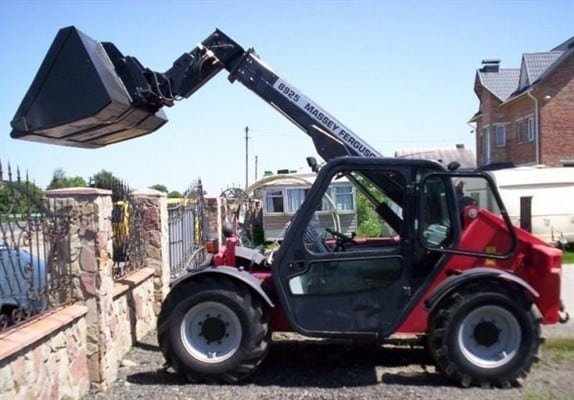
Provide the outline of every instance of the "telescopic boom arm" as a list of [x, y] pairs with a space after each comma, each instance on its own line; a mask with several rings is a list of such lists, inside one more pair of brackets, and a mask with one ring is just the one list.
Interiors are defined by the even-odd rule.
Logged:
[[168, 71], [161, 74], [144, 67], [136, 58], [123, 55], [114, 44], [96, 42], [72, 26], [60, 30], [12, 122], [12, 137], [57, 144], [84, 147], [99, 147], [148, 134], [162, 126], [167, 120], [161, 109], [165, 106], [172, 106], [175, 101], [187, 98], [223, 69], [228, 70], [230, 82], [239, 81], [284, 115], [311, 137], [320, 156], [326, 160], [345, 155], [369, 157], [380, 157], [381, 155], [340, 122], [265, 65], [252, 49], [246, 50], [218, 29], [191, 51], [180, 56]]

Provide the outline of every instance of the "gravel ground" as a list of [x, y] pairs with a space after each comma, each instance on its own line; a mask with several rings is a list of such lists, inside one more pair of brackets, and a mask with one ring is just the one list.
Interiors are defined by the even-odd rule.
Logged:
[[[83, 400], [180, 399], [258, 399], [396, 399], [509, 399], [574, 399], [574, 355], [571, 351], [566, 355], [542, 347], [541, 362], [535, 364], [529, 376], [523, 381], [521, 386], [509, 389], [462, 388], [449, 382], [435, 371], [428, 358], [421, 349], [404, 347], [378, 346], [351, 347], [342, 342], [303, 339], [292, 335], [277, 335], [265, 361], [249, 382], [239, 385], [207, 385], [189, 384], [171, 370], [161, 370], [164, 360], [157, 346], [156, 333], [152, 332], [126, 355], [125, 366], [121, 368], [118, 379], [108, 391], [88, 394]], [[562, 295], [568, 311], [574, 315], [574, 265], [568, 265], [563, 276]], [[544, 336], [550, 338], [563, 337], [574, 338], [574, 321], [565, 324], [542, 328]]]
[[128, 366], [121, 368], [118, 379], [108, 391], [88, 394], [83, 400], [126, 399], [296, 399], [371, 399], [375, 398], [426, 399], [572, 399], [574, 395], [574, 383], [572, 372], [574, 368], [574, 354], [563, 360], [557, 353], [549, 350], [543, 351], [542, 360], [535, 365], [531, 373], [519, 387], [507, 389], [462, 388], [449, 382], [436, 372], [433, 366], [422, 366], [430, 362], [422, 349], [390, 346], [382, 347], [373, 345], [356, 348], [341, 342], [328, 341], [283, 339], [274, 342], [267, 358], [250, 382], [239, 385], [208, 385], [190, 384], [170, 370], [162, 371], [163, 358], [158, 348], [155, 333], [149, 335], [126, 356]]

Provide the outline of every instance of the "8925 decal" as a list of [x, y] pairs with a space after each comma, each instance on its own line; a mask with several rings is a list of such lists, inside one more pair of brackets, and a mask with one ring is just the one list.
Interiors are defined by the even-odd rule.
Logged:
[[300, 96], [292, 89], [288, 86], [282, 82], [281, 82], [277, 85], [277, 89], [285, 94], [286, 96], [287, 97], [295, 102], [297, 102], [300, 100]]

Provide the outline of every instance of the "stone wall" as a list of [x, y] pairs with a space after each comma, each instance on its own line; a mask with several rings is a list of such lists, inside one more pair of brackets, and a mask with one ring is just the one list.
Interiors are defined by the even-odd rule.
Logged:
[[133, 344], [140, 340], [156, 326], [156, 316], [154, 308], [155, 303], [154, 298], [154, 270], [148, 267], [136, 272], [116, 283], [114, 287], [113, 306], [113, 312], [110, 316], [110, 327], [112, 339], [115, 349], [117, 359], [121, 360], [131, 348]]
[[167, 198], [164, 193], [151, 189], [134, 193], [133, 201], [140, 204], [144, 208], [143, 223], [146, 246], [146, 266], [154, 270], [154, 304], [156, 316], [158, 315], [161, 307], [161, 302], [165, 297], [169, 290], [170, 271], [169, 250]]
[[0, 336], [0, 399], [75, 399], [86, 393], [90, 387], [87, 352], [87, 342], [86, 307], [75, 305], [39, 319], [20, 328], [11, 335], [6, 333]]
[[70, 216], [70, 233], [62, 249], [68, 257], [66, 266], [70, 273], [74, 302], [70, 305], [32, 320], [26, 325], [7, 331], [0, 335], [0, 398], [39, 398], [68, 399], [81, 398], [90, 388], [106, 390], [116, 378], [121, 360], [133, 345], [154, 328], [161, 302], [167, 293], [169, 281], [169, 270], [167, 224], [167, 207], [164, 195], [156, 191], [139, 193], [135, 199], [144, 206], [146, 238], [146, 259], [141, 268], [118, 280], [113, 279], [111, 212], [112, 208], [111, 193], [106, 190], [86, 188], [52, 190], [45, 193], [51, 208], [66, 209]]

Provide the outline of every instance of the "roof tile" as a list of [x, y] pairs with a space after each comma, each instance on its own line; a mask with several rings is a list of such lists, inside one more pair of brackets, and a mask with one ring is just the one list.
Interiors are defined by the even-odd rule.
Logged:
[[518, 85], [520, 73], [520, 69], [501, 69], [497, 72], [478, 72], [479, 79], [484, 87], [486, 88], [502, 101], [505, 101], [516, 89]]
[[560, 56], [564, 52], [560, 51], [550, 51], [552, 52], [536, 53], [529, 53], [523, 54], [523, 62], [525, 63], [526, 69], [528, 76], [528, 81], [532, 85], [548, 67], [554, 63]]

